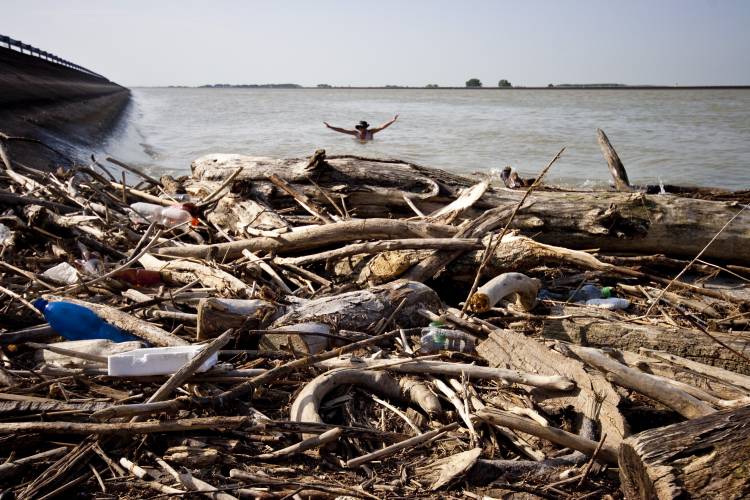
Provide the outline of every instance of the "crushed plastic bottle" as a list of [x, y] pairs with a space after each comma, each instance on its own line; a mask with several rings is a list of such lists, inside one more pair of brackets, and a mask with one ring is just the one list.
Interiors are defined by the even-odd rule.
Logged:
[[441, 351], [449, 351], [471, 353], [475, 351], [476, 341], [474, 337], [460, 331], [442, 328], [445, 325], [439, 321], [430, 323], [430, 326], [422, 329], [422, 335], [420, 339], [420, 345], [419, 352], [423, 354], [434, 353]]
[[108, 323], [86, 307], [63, 301], [48, 302], [47, 300], [39, 298], [32, 303], [44, 316], [54, 331], [69, 340], [102, 339], [108, 339], [114, 342], [139, 341], [140, 339]]
[[616, 310], [627, 309], [630, 305], [630, 301], [626, 299], [621, 298], [609, 297], [610, 298], [590, 299], [586, 301], [586, 305], [591, 306], [595, 306], [603, 309], [612, 310]]
[[69, 285], [77, 283], [79, 278], [79, 273], [73, 266], [66, 262], [62, 262], [48, 269], [41, 274], [41, 277], [57, 284], [65, 285]]
[[155, 222], [169, 228], [174, 227], [189, 222], [195, 227], [198, 223], [197, 215], [199, 209], [192, 203], [186, 203], [178, 204], [166, 207], [154, 204], [142, 202], [130, 204], [130, 207], [136, 214], [150, 223]]
[[124, 269], [114, 273], [112, 277], [126, 282], [132, 286], [137, 287], [148, 287], [158, 285], [162, 283], [162, 274], [158, 271], [139, 269]]

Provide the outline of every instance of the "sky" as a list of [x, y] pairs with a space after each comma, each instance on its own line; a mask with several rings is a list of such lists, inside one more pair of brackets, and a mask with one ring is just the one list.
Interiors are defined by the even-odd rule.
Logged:
[[612, 83], [670, 85], [750, 85], [750, 0], [657, 0], [505, 1], [347, 0], [208, 1], [0, 0], [0, 32], [97, 72], [125, 86], [290, 83], [312, 86], [321, 83], [344, 86], [421, 85], [462, 86], [468, 78], [478, 78], [488, 87], [503, 79], [520, 86], [545, 86], [550, 83]]

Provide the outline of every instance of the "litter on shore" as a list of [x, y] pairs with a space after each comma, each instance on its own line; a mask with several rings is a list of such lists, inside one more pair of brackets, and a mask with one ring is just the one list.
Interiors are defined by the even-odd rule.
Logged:
[[292, 498], [738, 498], [750, 494], [750, 473], [744, 465], [750, 445], [750, 210], [750, 193], [685, 187], [663, 194], [649, 186], [633, 186], [604, 133], [599, 135], [616, 189], [572, 192], [543, 183], [562, 150], [531, 180], [506, 170], [500, 178], [473, 178], [396, 160], [327, 155], [320, 149], [308, 158], [290, 160], [217, 153], [194, 160], [190, 177], [155, 179], [128, 165], [139, 181], [126, 183], [115, 160], [41, 172], [16, 161], [0, 139], [0, 469], [1, 498], [154, 498], [185, 497], [281, 499]]

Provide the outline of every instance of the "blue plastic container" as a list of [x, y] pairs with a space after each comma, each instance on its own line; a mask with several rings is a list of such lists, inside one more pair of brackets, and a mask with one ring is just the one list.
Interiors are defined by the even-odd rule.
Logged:
[[86, 307], [63, 301], [49, 302], [41, 298], [36, 300], [32, 303], [44, 316], [53, 330], [68, 340], [108, 339], [114, 342], [139, 341], [140, 339], [108, 323]]

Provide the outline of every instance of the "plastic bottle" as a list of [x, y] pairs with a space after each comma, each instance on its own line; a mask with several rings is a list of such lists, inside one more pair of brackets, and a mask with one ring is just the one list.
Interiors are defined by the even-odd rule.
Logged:
[[430, 323], [429, 327], [422, 329], [422, 335], [420, 339], [420, 345], [419, 352], [424, 354], [437, 352], [445, 350], [449, 351], [470, 353], [474, 352], [476, 343], [474, 337], [460, 331], [442, 328], [445, 325], [441, 322], [437, 321]]
[[627, 309], [630, 305], [630, 301], [626, 299], [620, 298], [610, 297], [608, 298], [590, 299], [586, 301], [586, 305], [590, 306], [594, 306], [605, 309], [610, 310]]
[[140, 269], [126, 269], [115, 272], [113, 275], [114, 278], [124, 281], [133, 286], [138, 287], [148, 287], [158, 285], [162, 283], [162, 277], [159, 271]]
[[168, 228], [189, 222], [194, 226], [198, 224], [198, 220], [195, 216], [197, 213], [197, 208], [194, 204], [190, 203], [179, 204], [166, 207], [150, 203], [138, 202], [130, 205], [130, 208], [134, 211], [141, 217], [151, 223], [156, 222]]
[[139, 341], [140, 339], [108, 323], [86, 307], [63, 301], [49, 302], [42, 298], [34, 300], [33, 304], [44, 316], [54, 331], [69, 340], [102, 339], [108, 339], [114, 342]]

